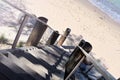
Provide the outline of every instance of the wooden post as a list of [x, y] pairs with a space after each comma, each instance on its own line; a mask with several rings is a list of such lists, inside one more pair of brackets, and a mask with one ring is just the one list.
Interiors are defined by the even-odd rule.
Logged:
[[[65, 66], [65, 71], [64, 80], [68, 80], [73, 73], [74, 73], [78, 66], [82, 63], [85, 58], [85, 56], [81, 51], [79, 48], [80, 47], [76, 47], [69, 57], [69, 59]], [[80, 45], [82, 46], [85, 44]], [[78, 43], [81, 44], [81, 43], [82, 42]]]
[[[65, 73], [64, 80], [68, 80], [70, 77], [79, 66], [83, 61], [86, 57], [79, 47], [77, 46], [74, 50], [70, 56], [68, 61], [65, 66]], [[92, 45], [84, 40], [82, 40], [81, 42], [80, 40], [79, 46], [83, 48], [85, 51], [89, 53], [92, 49]]]
[[47, 42], [45, 43], [48, 45], [53, 45], [57, 39], [59, 35], [59, 32], [58, 31], [54, 31], [51, 35]]
[[61, 36], [57, 44], [58, 46], [62, 46], [63, 43], [71, 31], [70, 27], [69, 29], [68, 27], [62, 36]]
[[[36, 21], [36, 23], [31, 33], [31, 34], [28, 39], [26, 43], [26, 46], [37, 46], [37, 45], [39, 42], [42, 36], [46, 30], [47, 29], [47, 25], [46, 25], [39, 21]], [[39, 19], [45, 23], [47, 23], [48, 19], [44, 17], [38, 17], [38, 19]]]
[[103, 66], [99, 64], [95, 58], [94, 58], [83, 49], [84, 48], [79, 47], [84, 55], [89, 59], [94, 66], [96, 70], [98, 70], [102, 75], [105, 79], [106, 80], [116, 80]]
[[21, 24], [20, 23], [20, 27], [17, 34], [13, 43], [12, 48], [13, 50], [15, 48], [19, 39], [23, 29], [28, 19], [28, 16], [25, 14], [24, 18]]

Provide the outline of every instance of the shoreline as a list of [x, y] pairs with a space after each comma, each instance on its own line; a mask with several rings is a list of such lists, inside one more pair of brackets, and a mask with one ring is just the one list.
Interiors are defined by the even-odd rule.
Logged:
[[106, 13], [100, 9], [96, 6], [92, 4], [89, 0], [86, 1], [92, 6], [94, 7], [91, 7], [96, 9], [94, 10], [98, 11], [96, 12], [102, 15], [104, 15], [103, 19], [106, 19], [117, 26], [120, 26], [120, 22], [119, 22], [115, 20]]
[[[110, 27], [108, 25], [107, 27], [109, 27], [109, 29], [114, 29], [110, 31], [114, 31], [114, 32], [111, 32], [111, 34], [114, 34], [114, 35], [111, 36], [115, 36], [115, 35], [118, 35], [117, 37], [114, 37], [114, 38], [119, 39], [117, 41], [119, 41], [120, 40], [120, 38], [119, 38], [120, 36], [119, 35], [120, 35], [119, 30], [120, 30], [120, 23], [116, 22], [114, 19], [111, 18], [110, 16], [108, 16], [107, 14], [99, 9], [98, 7], [94, 6], [93, 4], [89, 2], [89, 0], [86, 1], [85, 0], [81, 0], [81, 1], [84, 1], [83, 4], [88, 7], [90, 9], [98, 14], [97, 16], [99, 16], [100, 19], [104, 20], [107, 23], [112, 25], [115, 25]], [[119, 68], [118, 67], [120, 67], [120, 64], [118, 64], [116, 65], [114, 63], [117, 62], [119, 60], [120, 55], [116, 54], [114, 55], [114, 53], [115, 51], [113, 51], [111, 50], [112, 52], [110, 52], [111, 53], [113, 52], [112, 56], [111, 54], [101, 54], [103, 59], [105, 59], [106, 62], [105, 63], [106, 63], [106, 65], [107, 65], [108, 69], [109, 72], [115, 77], [118, 78], [120, 77], [120, 75], [119, 75]], [[109, 60], [107, 61], [107, 58], [109, 58]], [[112, 47], [112, 45], [108, 47]], [[115, 57], [117, 57], [116, 60]], [[114, 68], [113, 65], [115, 65]], [[105, 57], [102, 56], [104, 55]], [[116, 32], [115, 34], [114, 32]], [[118, 34], [116, 34], [117, 32]], [[110, 42], [112, 42], [111, 40]], [[115, 48], [114, 46], [113, 48]], [[102, 53], [102, 51], [100, 51]], [[107, 62], [109, 62], [108, 64]], [[103, 49], [104, 50], [104, 48]], [[109, 53], [109, 51], [108, 52]], [[115, 55], [117, 55], [115, 56]], [[112, 59], [112, 58], [114, 58]], [[114, 60], [112, 61], [112, 60]], [[110, 62], [112, 62], [110, 63]], [[87, 4], [87, 5], [86, 5]], [[109, 38], [109, 37], [108, 37]], [[120, 44], [120, 43], [119, 43]], [[103, 46], [104, 47], [104, 46]], [[107, 48], [106, 48], [107, 49]], [[109, 49], [108, 49], [109, 50]], [[114, 50], [114, 49], [113, 49]], [[97, 56], [98, 57], [98, 56]], [[118, 57], [117, 56], [118, 56]], [[116, 68], [116, 69], [115, 69]]]
[[120, 26], [120, 23], [116, 21], [113, 19], [111, 18], [113, 17], [111, 17], [106, 13], [100, 9], [96, 6], [92, 4], [89, 0], [79, 0], [82, 1], [84, 5], [85, 5], [90, 9], [95, 12], [101, 15], [101, 17], [99, 18], [107, 20], [116, 25], [116, 26]]

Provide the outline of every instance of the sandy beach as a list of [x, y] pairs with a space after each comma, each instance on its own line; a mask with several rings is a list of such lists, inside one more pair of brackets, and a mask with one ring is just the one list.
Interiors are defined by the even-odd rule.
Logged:
[[49, 19], [48, 23], [54, 30], [58, 30], [62, 35], [63, 31], [67, 28], [70, 28], [71, 30], [71, 34], [77, 36], [83, 35], [83, 39], [84, 39], [92, 44], [93, 48], [92, 52], [95, 53], [95, 57], [103, 60], [107, 67], [109, 72], [116, 78], [120, 77], [120, 62], [119, 64], [120, 58], [120, 31], [119, 33], [120, 28], [120, 24], [119, 24], [114, 21], [107, 15], [94, 6], [86, 0], [25, 0], [25, 5], [28, 12], [37, 16], [43, 16]]
[[48, 18], [49, 19], [48, 24], [54, 29], [60, 31], [60, 33], [64, 33], [62, 32], [68, 27], [72, 29], [71, 34], [78, 35], [82, 35], [84, 39], [88, 41], [93, 45], [93, 48], [92, 53], [93, 51], [96, 55], [96, 57], [101, 58], [104, 60], [105, 60], [105, 64], [106, 64], [110, 73], [117, 78], [120, 76], [120, 72], [119, 67], [120, 67], [120, 63], [118, 62], [120, 58], [120, 34], [119, 30], [120, 30], [119, 24], [112, 20], [109, 16], [105, 14], [97, 8], [89, 3], [88, 1], [84, 0], [62, 0], [58, 1], [44, 0], [39, 0], [35, 1], [35, 2], [31, 0], [32, 1], [26, 1], [27, 5], [28, 8], [31, 13], [35, 13], [38, 16], [44, 16]]

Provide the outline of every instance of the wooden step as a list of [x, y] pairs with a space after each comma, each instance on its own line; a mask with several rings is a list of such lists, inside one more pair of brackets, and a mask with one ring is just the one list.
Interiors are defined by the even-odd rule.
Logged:
[[24, 70], [23, 70], [9, 59], [4, 55], [2, 54], [0, 54], [0, 69], [1, 67], [0, 71], [1, 70], [0, 72], [7, 76], [10, 80], [36, 80], [34, 78], [27, 74], [26, 74]]
[[41, 65], [46, 69], [50, 71], [51, 70], [53, 70], [53, 66], [49, 64], [49, 63], [44, 61], [44, 60], [40, 58], [38, 59], [30, 53], [24, 51], [20, 49], [21, 50], [12, 51], [13, 56], [14, 55], [18, 58], [23, 57], [30, 61], [31, 63]]
[[[67, 60], [67, 52], [62, 49], [55, 46], [43, 46], [40, 48], [30, 46], [28, 47], [24, 47], [17, 49], [11, 50], [7, 50], [8, 52], [9, 53], [5, 54], [4, 55], [15, 64], [18, 66], [28, 74], [33, 77], [35, 76], [32, 76], [32, 73], [35, 73], [41, 76], [44, 79], [39, 79], [41, 80], [45, 79], [46, 80], [46, 79], [51, 80], [58, 80], [63, 79], [64, 75], [64, 66]], [[36, 77], [35, 79], [37, 79]]]
[[[32, 68], [33, 67], [27, 66], [27, 65], [31, 62], [26, 59], [24, 59], [24, 61], [19, 60], [19, 58], [18, 58], [11, 53], [8, 53], [7, 59], [8, 58], [10, 60], [22, 69], [28, 74], [34, 78], [36, 79], [34, 80], [43, 80], [45, 79]], [[26, 63], [27, 60], [28, 63]]]
[[4, 64], [0, 62], [0, 79], [3, 80], [25, 80], [25, 79], [21, 77], [15, 72], [5, 65]]
[[[39, 60], [46, 63], [47, 64], [49, 65], [47, 66], [52, 66], [56, 68], [60, 68], [58, 69], [63, 70], [65, 64], [67, 60], [64, 59], [64, 56], [66, 52], [64, 50], [58, 51], [57, 51], [52, 48], [48, 46], [46, 46], [46, 48], [45, 46], [43, 50], [43, 48], [39, 49], [38, 48], [30, 47], [24, 48], [24, 51], [29, 54], [30, 54]], [[57, 53], [60, 52], [62, 53]]]
[[30, 62], [30, 61], [23, 57], [22, 57], [18, 59], [22, 62], [25, 62], [23, 63], [27, 65], [25, 66], [29, 66], [29, 68], [30, 68], [36, 72], [40, 75], [45, 78], [48, 73], [48, 70], [46, 68], [39, 64], [34, 64]]
[[45, 52], [44, 50], [33, 47], [25, 47], [23, 50], [27, 53], [29, 53], [33, 56], [38, 59], [41, 59], [47, 63], [51, 65], [55, 65], [53, 64], [56, 63], [58, 56], [54, 55], [46, 50]]

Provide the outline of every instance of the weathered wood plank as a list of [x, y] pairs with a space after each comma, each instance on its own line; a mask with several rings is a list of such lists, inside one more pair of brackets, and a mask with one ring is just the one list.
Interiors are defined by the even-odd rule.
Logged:
[[[46, 76], [42, 76], [35, 71], [33, 70], [35, 69], [33, 69], [28, 66], [23, 62], [22, 62], [12, 54], [10, 53], [8, 53], [8, 59], [15, 63], [15, 64], [25, 71], [25, 73], [30, 75], [34, 78], [36, 79], [34, 80], [44, 80], [44, 77]], [[24, 58], [24, 60], [25, 60], [25, 59]], [[28, 63], [27, 62], [27, 64], [28, 64]]]
[[[26, 46], [37, 46], [39, 42], [47, 28], [48, 27], [44, 24], [38, 21], [37, 21], [28, 39], [26, 43]], [[43, 21], [43, 22], [47, 23], [48, 19], [44, 17], [39, 17], [37, 18]]]
[[[64, 66], [67, 60], [66, 61], [64, 55], [65, 57], [67, 53], [65, 53], [67, 52], [61, 49], [58, 49], [60, 48], [56, 46], [56, 48], [55, 50], [55, 46], [51, 46], [53, 45], [49, 46], [44, 45], [42, 46], [37, 49], [34, 48], [36, 47], [25, 47], [20, 50], [24, 50], [24, 52], [26, 52], [21, 54], [26, 54], [27, 52], [27, 56], [29, 54], [30, 55], [34, 57], [35, 58], [31, 58], [31, 60], [32, 60], [37, 61], [33, 59], [36, 58], [38, 62], [36, 63], [39, 64], [49, 71], [50, 74], [51, 72], [52, 76], [51, 78], [54, 79], [58, 79], [59, 78], [60, 79], [64, 77]], [[45, 58], [49, 58], [46, 60], [48, 61], [44, 60], [44, 57], [40, 56], [43, 55], [47, 57]], [[52, 62], [49, 60], [48, 59], [52, 59], [56, 61], [53, 62], [52, 60]], [[51, 66], [50, 62], [51, 63], [53, 64]], [[33, 61], [31, 62], [35, 63]], [[47, 56], [50, 55], [52, 56]], [[57, 74], [57, 78], [56, 76]]]
[[64, 80], [68, 80], [70, 77], [75, 71], [85, 58], [85, 55], [81, 53], [83, 52], [81, 51], [77, 46], [71, 54], [68, 61], [67, 62], [65, 66], [65, 73]]
[[93, 57], [80, 47], [79, 47], [84, 54], [93, 64], [96, 69], [103, 75], [106, 80], [117, 80], [104, 68], [102, 68], [104, 67], [100, 65]]
[[13, 43], [12, 48], [13, 50], [15, 48], [19, 39], [25, 25], [28, 19], [28, 17], [29, 16], [25, 15], [23, 20], [21, 24], [20, 25], [18, 32]]
[[59, 32], [57, 31], [53, 31], [53, 32], [46, 43], [48, 45], [53, 45], [59, 36]]
[[67, 37], [71, 31], [71, 29], [69, 28], [67, 28], [63, 35], [62, 35], [57, 43], [58, 46], [62, 46], [62, 45]]
[[[24, 71], [10, 60], [8, 59], [7, 58], [7, 57], [2, 54], [0, 54], [0, 61], [1, 65], [0, 66], [3, 68], [0, 70], [4, 69], [3, 73], [6, 74], [7, 77], [11, 80], [28, 80], [26, 79], [36, 80], [34, 78], [29, 75], [24, 72], [26, 71]], [[6, 73], [7, 71], [8, 73], [9, 74]], [[12, 73], [12, 74], [11, 75], [11, 73]], [[14, 75], [13, 76], [13, 74], [14, 74]]]
[[[36, 75], [34, 76], [34, 72], [35, 72], [42, 77], [44, 78], [42, 79], [39, 80], [42, 80], [46, 79], [51, 80], [51, 79], [56, 80], [63, 79], [64, 75], [64, 66], [67, 60], [64, 58], [69, 56], [66, 56], [67, 52], [62, 49], [57, 46], [52, 45], [50, 46], [49, 46], [44, 45], [38, 48], [30, 46], [32, 47], [23, 47], [19, 49], [6, 50], [5, 52], [3, 51], [0, 51], [1, 52], [2, 52], [2, 53], [5, 58], [6, 59], [2, 60], [5, 65], [6, 66], [15, 73], [18, 74], [16, 73], [21, 73], [22, 71], [22, 73], [30, 75], [32, 77], [37, 80], [39, 79], [34, 77], [37, 77]], [[23, 78], [25, 75], [23, 76], [19, 76]], [[14, 66], [14, 68], [12, 67], [10, 66]], [[4, 62], [7, 61], [9, 62]], [[18, 68], [18, 72], [17, 70]], [[20, 70], [21, 69], [23, 70]]]
[[[0, 62], [0, 73], [2, 73], [0, 74], [2, 77], [4, 77], [8, 80], [25, 80], [25, 79], [21, 77], [17, 74], [15, 74], [17, 73], [13, 71], [8, 67], [4, 65], [4, 64]], [[0, 78], [1, 80], [5, 80], [4, 79]], [[1, 75], [2, 74], [5, 76], [3, 76]]]
[[[2, 73], [0, 71], [0, 79], [3, 80], [11, 80], [9, 78]], [[2, 68], [1, 67], [1, 69], [2, 69]]]

